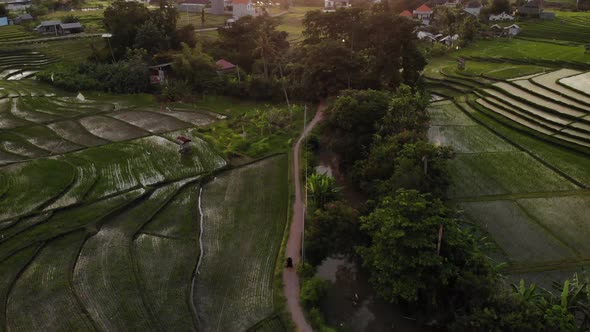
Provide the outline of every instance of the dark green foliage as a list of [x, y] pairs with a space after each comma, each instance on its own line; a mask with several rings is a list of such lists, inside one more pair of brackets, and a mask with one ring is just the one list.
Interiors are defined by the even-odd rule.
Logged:
[[174, 44], [182, 46], [183, 43], [192, 48], [196, 46], [195, 28], [192, 24], [188, 24], [183, 26], [179, 29], [176, 31]]
[[329, 286], [329, 282], [320, 278], [314, 277], [315, 278], [306, 279], [302, 284], [300, 295], [300, 301], [303, 306], [310, 309], [319, 305], [321, 300], [326, 294]]
[[111, 46], [115, 50], [115, 54], [118, 58], [123, 55], [126, 48], [132, 46], [135, 42], [138, 27], [142, 26], [149, 18], [150, 12], [143, 4], [136, 2], [129, 2], [121, 0], [117, 0], [110, 5], [104, 12], [104, 27], [114, 35], [110, 39]]
[[509, 0], [492, 0], [490, 11], [493, 14], [499, 14], [503, 12], [510, 13], [511, 9]]
[[64, 23], [71, 23], [80, 22], [80, 17], [71, 14], [66, 16], [65, 16], [61, 18], [61, 21]]
[[353, 164], [353, 162], [361, 158], [365, 149], [371, 144], [372, 137], [375, 132], [375, 123], [381, 119], [386, 113], [391, 96], [388, 92], [369, 90], [349, 90], [343, 92], [338, 98], [331, 109], [327, 113], [326, 120], [328, 129], [333, 133], [334, 138], [331, 143], [331, 148], [342, 157], [341, 165], [345, 169]]
[[90, 62], [82, 63], [77, 66], [63, 65], [38, 73], [37, 76], [40, 80], [44, 81], [69, 91], [96, 90], [100, 90], [117, 93], [137, 93], [147, 91], [149, 87], [148, 72], [147, 66], [139, 56], [130, 56], [125, 60], [117, 62], [113, 64], [99, 64]]
[[9, 10], [7, 9], [5, 4], [0, 4], [0, 17], [3, 17], [8, 16]]
[[310, 216], [306, 226], [306, 259], [312, 264], [317, 265], [328, 256], [342, 254], [351, 254], [353, 248], [352, 244], [357, 242], [358, 232], [358, 227], [357, 222], [358, 216], [358, 212], [347, 204], [341, 201], [335, 201], [326, 204], [322, 209], [318, 209]]
[[209, 55], [203, 52], [200, 45], [196, 45], [194, 48], [190, 48], [187, 44], [182, 44], [182, 51], [175, 59], [172, 67], [177, 77], [187, 82], [192, 89], [199, 92], [203, 92], [207, 90], [215, 89], [215, 85], [220, 81], [220, 79], [216, 72], [216, 66], [213, 58]]

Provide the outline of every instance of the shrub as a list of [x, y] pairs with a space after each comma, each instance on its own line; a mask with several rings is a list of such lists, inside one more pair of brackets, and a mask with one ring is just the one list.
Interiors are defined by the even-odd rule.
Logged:
[[317, 307], [322, 299], [327, 293], [329, 285], [329, 281], [321, 279], [317, 277], [313, 277], [313, 278], [305, 280], [303, 282], [300, 293], [300, 301], [302, 305], [306, 308], [310, 309], [314, 307]]

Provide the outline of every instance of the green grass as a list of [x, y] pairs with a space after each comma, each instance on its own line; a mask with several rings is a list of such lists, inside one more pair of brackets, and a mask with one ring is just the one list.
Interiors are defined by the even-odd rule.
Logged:
[[201, 326], [205, 330], [232, 331], [243, 331], [272, 314], [274, 309], [273, 280], [277, 255], [284, 231], [288, 208], [287, 175], [287, 157], [282, 155], [236, 169], [216, 177], [213, 181], [205, 186], [202, 195], [203, 227], [202, 234], [203, 256], [199, 269], [194, 296]]
[[104, 41], [99, 37], [89, 37], [91, 38], [86, 38], [63, 40], [39, 42], [15, 46], [13, 45], [0, 45], [0, 51], [5, 50], [12, 50], [16, 47], [21, 50], [26, 51], [35, 51], [40, 52], [53, 59], [57, 60], [61, 63], [68, 63], [75, 64], [85, 61], [91, 54], [91, 50], [90, 45], [94, 43], [98, 47], [104, 46]]
[[[484, 76], [496, 79], [508, 79], [548, 71], [550, 67], [531, 65], [506, 63], [478, 61], [467, 59], [464, 70], [457, 70], [456, 53], [451, 53], [452, 56], [448, 56], [431, 59], [424, 71], [426, 76], [441, 79], [445, 78], [440, 71], [452, 74], [459, 77], [463, 76], [470, 77], [477, 77]], [[473, 50], [474, 55], [477, 50]]]
[[317, 7], [305, 7], [293, 6], [289, 8], [289, 13], [281, 16], [281, 24], [277, 28], [277, 30], [282, 31], [286, 31], [289, 35], [288, 40], [293, 43], [302, 41], [304, 28], [302, 21], [304, 17], [306, 12], [314, 10], [320, 10], [323, 8]]
[[158, 329], [160, 317], [154, 317], [145, 303], [145, 295], [140, 286], [141, 280], [135, 271], [136, 258], [133, 249], [133, 237], [175, 194], [185, 183], [185, 181], [171, 184], [157, 189], [150, 195], [139, 203], [106, 221], [95, 235], [88, 239], [83, 246], [74, 270], [73, 282], [75, 290], [79, 295], [82, 302], [99, 329], [108, 331], [121, 330], [149, 330]]
[[31, 33], [25, 31], [23, 27], [19, 25], [12, 25], [0, 27], [0, 41], [16, 41], [30, 39], [35, 36]]
[[45, 203], [59, 196], [74, 181], [74, 170], [69, 164], [53, 160], [45, 159], [30, 162], [24, 165], [17, 165], [3, 169], [8, 178], [9, 188], [0, 202], [0, 220], [9, 219], [17, 216], [21, 214], [30, 212], [40, 207]]
[[13, 287], [7, 302], [7, 317], [6, 324], [11, 331], [28, 331], [32, 332], [46, 330], [59, 331], [86, 331], [94, 329], [92, 323], [86, 316], [71, 288], [70, 281], [72, 270], [77, 258], [79, 250], [86, 236], [84, 231], [69, 234], [49, 242], [39, 253], [19, 277]]

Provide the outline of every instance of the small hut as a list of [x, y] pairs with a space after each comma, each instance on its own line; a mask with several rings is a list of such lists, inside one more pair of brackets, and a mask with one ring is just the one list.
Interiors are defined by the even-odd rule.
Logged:
[[189, 144], [191, 141], [190, 139], [184, 136], [180, 136], [176, 137], [176, 139], [178, 142], [180, 146], [179, 152], [182, 153], [187, 153], [191, 151], [191, 148]]

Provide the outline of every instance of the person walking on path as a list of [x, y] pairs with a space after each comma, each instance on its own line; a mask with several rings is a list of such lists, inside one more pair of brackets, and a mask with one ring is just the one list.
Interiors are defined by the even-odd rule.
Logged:
[[[293, 149], [293, 156], [292, 160], [293, 164], [293, 176], [295, 188], [295, 198], [293, 208], [293, 215], [288, 238], [286, 250], [285, 251], [286, 257], [291, 258], [292, 262], [295, 266], [299, 263], [301, 255], [301, 244], [305, 211], [304, 200], [301, 187], [300, 170], [300, 155], [301, 145], [306, 136], [322, 118], [323, 112], [325, 108], [325, 102], [321, 101], [314, 117], [310, 123], [306, 126], [304, 131], [298, 139]], [[299, 281], [296, 269], [290, 268], [285, 268], [283, 272], [284, 293], [287, 300], [287, 307], [295, 324], [296, 328], [299, 332], [312, 332], [311, 326], [306, 319], [299, 301]]]

